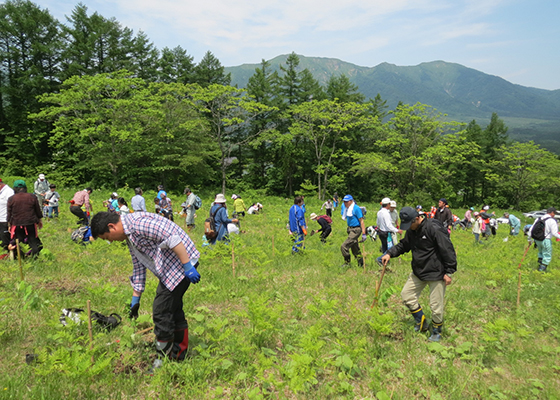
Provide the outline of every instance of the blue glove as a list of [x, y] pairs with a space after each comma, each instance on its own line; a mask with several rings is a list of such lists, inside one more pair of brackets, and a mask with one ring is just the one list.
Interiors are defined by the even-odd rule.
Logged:
[[130, 306], [129, 318], [134, 319], [138, 318], [138, 313], [140, 305], [140, 296], [132, 296], [132, 298]]
[[201, 277], [196, 268], [192, 265], [191, 261], [188, 262], [184, 264], [183, 263], [183, 267], [185, 272], [185, 276], [189, 279], [191, 283], [195, 284], [199, 282]]
[[367, 236], [366, 234], [362, 234], [362, 238], [361, 242], [365, 242], [367, 240]]

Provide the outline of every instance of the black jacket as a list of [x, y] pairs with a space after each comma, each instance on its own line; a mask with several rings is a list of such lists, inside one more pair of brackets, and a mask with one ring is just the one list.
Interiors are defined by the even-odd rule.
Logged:
[[457, 269], [457, 263], [455, 251], [447, 230], [440, 221], [432, 219], [425, 219], [416, 230], [408, 229], [403, 239], [394, 247], [388, 250], [388, 254], [392, 257], [396, 257], [412, 250], [412, 269], [414, 274], [420, 279], [424, 281], [433, 281], [442, 280], [445, 274], [453, 274]]
[[434, 214], [434, 219], [441, 221], [445, 228], [446, 227], [452, 227], [453, 223], [453, 215], [450, 209], [446, 206], [442, 209], [437, 209], [435, 215]]

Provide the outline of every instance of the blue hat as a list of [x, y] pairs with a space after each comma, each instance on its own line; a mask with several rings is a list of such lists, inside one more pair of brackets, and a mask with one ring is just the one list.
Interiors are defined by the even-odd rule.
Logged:
[[350, 201], [354, 200], [352, 196], [348, 194], [344, 196], [343, 200], [344, 202], [349, 201]]
[[442, 198], [439, 200], [447, 205], [448, 203], [446, 199], [444, 198]]

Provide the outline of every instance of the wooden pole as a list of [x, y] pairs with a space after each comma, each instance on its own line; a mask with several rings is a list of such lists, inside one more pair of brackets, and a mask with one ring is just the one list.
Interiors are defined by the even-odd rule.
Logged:
[[[93, 350], [93, 337], [92, 328], [91, 311], [90, 300], [87, 301], [88, 321], [88, 326], [90, 345], [90, 350]], [[92, 352], [91, 358], [91, 362], [94, 363], [94, 357]]]
[[18, 259], [20, 275], [21, 282], [22, 280], [23, 282], [24, 278], [22, 264], [21, 254], [20, 250], [19, 239], [16, 239], [16, 247]]
[[518, 281], [517, 300], [517, 308], [519, 308], [520, 304], [521, 281], [521, 266], [528, 251], [531, 245], [530, 243], [526, 248], [520, 263], [519, 262], [518, 271], [519, 271], [518, 276]]
[[372, 308], [376, 306], [378, 302], [379, 292], [381, 285], [386, 269], [386, 265], [383, 265], [383, 266], [379, 281], [376, 282], [375, 298], [374, 299], [372, 306]]
[[235, 243], [231, 242], [232, 250], [232, 269], [233, 277], [235, 277], [235, 257], [234, 248], [234, 244]]

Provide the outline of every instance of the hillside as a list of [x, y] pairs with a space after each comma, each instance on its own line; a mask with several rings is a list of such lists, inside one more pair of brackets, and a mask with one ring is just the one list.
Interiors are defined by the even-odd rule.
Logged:
[[[386, 62], [373, 67], [362, 67], [336, 59], [300, 56], [300, 69], [307, 68], [321, 84], [325, 84], [331, 75], [346, 74], [367, 98], [373, 98], [379, 93], [391, 109], [401, 101], [410, 105], [419, 102], [433, 106], [454, 121], [469, 122], [475, 118], [482, 127], [488, 122], [492, 113], [496, 112], [506, 123], [510, 129], [510, 137], [520, 141], [533, 140], [552, 151], [560, 152], [560, 90], [553, 91], [526, 87], [514, 84], [496, 76], [491, 75], [454, 63], [439, 61], [423, 63], [416, 66], [397, 66]], [[233, 86], [245, 87], [249, 78], [260, 64], [245, 64], [237, 67], [227, 67], [225, 71], [231, 73]], [[288, 55], [280, 55], [269, 61], [273, 70], [279, 70], [279, 66], [284, 64]]]

